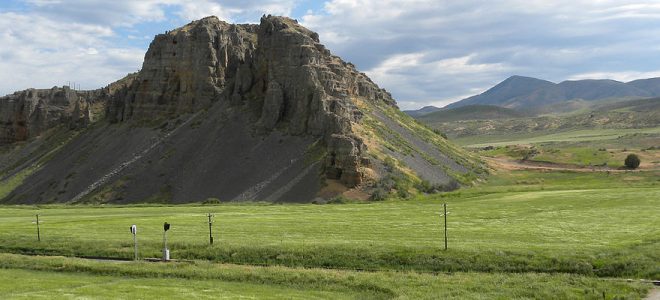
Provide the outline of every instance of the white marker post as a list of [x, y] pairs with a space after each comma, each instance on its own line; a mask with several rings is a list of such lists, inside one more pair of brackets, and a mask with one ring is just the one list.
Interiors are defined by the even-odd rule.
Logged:
[[163, 240], [164, 244], [163, 253], [163, 261], [169, 261], [170, 259], [170, 253], [168, 248], [167, 247], [167, 232], [170, 228], [170, 224], [166, 222], [164, 224], [164, 231]]
[[134, 260], [137, 261], [138, 259], [138, 247], [136, 235], [137, 233], [137, 229], [136, 225], [132, 225], [130, 228], [131, 233], [133, 234], [134, 246]]

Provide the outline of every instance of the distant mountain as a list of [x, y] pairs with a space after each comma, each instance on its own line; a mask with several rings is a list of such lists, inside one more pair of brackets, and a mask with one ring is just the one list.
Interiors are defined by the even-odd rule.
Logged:
[[660, 94], [660, 78], [651, 78], [649, 79], [641, 79], [632, 81], [627, 83], [627, 84], [650, 92], [656, 95]]
[[530, 115], [512, 109], [490, 105], [469, 105], [467, 106], [440, 110], [417, 117], [421, 121], [428, 123], [450, 122], [464, 120], [479, 120], [502, 119], [526, 117]]
[[573, 103], [584, 101], [598, 101], [606, 99], [639, 98], [660, 97], [660, 78], [637, 80], [626, 83], [613, 80], [596, 80], [592, 79], [572, 81], [564, 81], [558, 84], [547, 81], [529, 77], [517, 76], [512, 76], [483, 93], [459, 101], [448, 105], [444, 108], [454, 108], [477, 104], [486, 105], [492, 105], [515, 109], [523, 111], [545, 112], [560, 108], [562, 103], [569, 101]]
[[448, 105], [444, 108], [454, 108], [463, 106], [479, 104], [486, 105], [493, 105], [507, 107], [514, 107], [518, 105], [512, 105], [515, 100], [521, 98], [528, 97], [538, 90], [551, 89], [555, 84], [551, 82], [530, 77], [516, 76], [512, 76], [483, 93], [475, 96], [470, 97]]
[[408, 110], [402, 111], [412, 117], [419, 117], [436, 111], [441, 110], [441, 108], [433, 106], [425, 106], [417, 110]]

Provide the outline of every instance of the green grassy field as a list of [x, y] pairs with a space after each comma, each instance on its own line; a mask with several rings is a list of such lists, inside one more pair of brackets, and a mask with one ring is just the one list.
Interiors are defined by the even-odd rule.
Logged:
[[[593, 173], [513, 171], [492, 176], [488, 182], [469, 189], [406, 200], [326, 205], [302, 204], [293, 205], [243, 204], [164, 206], [0, 206], [0, 251], [4, 253], [132, 258], [133, 247], [129, 226], [137, 223], [141, 257], [159, 257], [162, 246], [162, 224], [167, 221], [173, 225], [168, 235], [172, 258], [228, 264], [264, 266], [264, 270], [282, 268], [295, 274], [302, 268], [325, 269], [329, 272], [346, 272], [356, 277], [362, 269], [375, 276], [390, 276], [392, 283], [377, 286], [390, 287], [396, 283], [398, 274], [412, 274], [440, 280], [437, 273], [463, 274], [464, 278], [448, 276], [463, 283], [455, 295], [474, 297], [485, 290], [474, 291], [470, 286], [475, 280], [511, 283], [510, 295], [518, 295], [524, 276], [549, 276], [546, 280], [558, 280], [558, 292], [568, 298], [601, 285], [605, 277], [659, 279], [660, 273], [660, 230], [656, 223], [660, 216], [660, 176], [659, 172]], [[449, 250], [443, 251], [443, 233], [440, 215], [442, 203], [448, 203], [450, 213], [448, 218]], [[305, 285], [297, 290], [281, 290], [294, 299], [299, 291], [317, 291], [321, 297], [341, 298], [343, 294], [323, 294], [329, 291]], [[0, 265], [3, 268], [52, 271], [59, 268], [42, 267], [46, 262]], [[208, 245], [207, 213], [215, 214], [214, 233], [215, 245]], [[37, 242], [34, 216], [40, 213], [42, 242]], [[410, 294], [402, 288], [386, 292], [385, 298]], [[633, 291], [636, 287], [623, 284], [629, 289], [607, 289], [606, 293]], [[280, 287], [262, 286], [244, 289], [251, 292]], [[125, 275], [122, 270], [109, 274], [84, 269], [97, 275]], [[271, 284], [260, 281], [228, 280], [248, 284]], [[356, 291], [349, 289], [349, 297], [355, 297]], [[343, 287], [329, 292], [347, 292]], [[61, 280], [76, 282], [76, 277]], [[109, 263], [97, 263], [100, 269]], [[210, 280], [193, 276], [192, 280]], [[122, 267], [131, 264], [109, 264]], [[49, 273], [34, 276], [56, 276]]]
[[141, 299], [234, 299], [238, 298], [293, 299], [348, 299], [347, 293], [327, 291], [316, 292], [310, 289], [305, 290], [265, 284], [253, 284], [208, 280], [141, 278], [74, 273], [38, 271], [15, 269], [0, 270], [0, 278], [6, 279], [11, 284], [0, 284], [0, 296], [4, 299], [61, 299], [84, 298], [118, 299], [122, 298]]
[[221, 298], [298, 299], [465, 299], [576, 299], [638, 299], [646, 294], [649, 284], [613, 279], [605, 279], [567, 274], [517, 273], [511, 274], [465, 273], [437, 274], [424, 274], [412, 272], [364, 272], [299, 268], [242, 266], [204, 262], [182, 263], [155, 263], [137, 262], [111, 263], [60, 257], [30, 257], [0, 253], [0, 280], [0, 298], [5, 299], [33, 299], [37, 298], [58, 299], [87, 298], [113, 299], [120, 298], [160, 299]]
[[460, 140], [464, 143], [469, 143], [468, 147], [483, 156], [492, 157], [500, 157], [517, 160], [565, 165], [570, 165], [578, 167], [589, 167], [596, 166], [616, 169], [624, 167], [624, 161], [627, 155], [636, 153], [641, 159], [642, 163], [641, 168], [655, 170], [660, 169], [660, 128], [650, 128], [646, 129], [616, 129], [582, 130], [546, 134], [499, 136], [471, 136]]
[[529, 162], [544, 162], [562, 165], [572, 165], [578, 167], [587, 167], [591, 166], [608, 167], [612, 169], [623, 168], [625, 159], [628, 155], [633, 154], [637, 155], [642, 161], [641, 169], [660, 169], [660, 149], [646, 150], [648, 149], [623, 149], [601, 148], [571, 143], [544, 143], [531, 146], [527, 145], [518, 145], [498, 146], [491, 149], [481, 149], [475, 150], [480, 154], [487, 157], [501, 157], [516, 160], [525, 160]]
[[[138, 224], [141, 257], [157, 257], [161, 248], [162, 223], [166, 221], [174, 225], [168, 236], [173, 258], [206, 259], [231, 263], [380, 270], [384, 269], [432, 271], [533, 271], [645, 277], [658, 275], [658, 253], [651, 250], [658, 246], [660, 231], [656, 225], [660, 192], [655, 181], [653, 186], [566, 190], [497, 191], [484, 189], [483, 194], [461, 192], [445, 196], [418, 200], [362, 204], [326, 205], [237, 205], [166, 207], [51, 207], [39, 209], [21, 207], [0, 209], [0, 249], [5, 252], [118, 257], [128, 258], [132, 256], [132, 241], [128, 226]], [[443, 202], [449, 202], [449, 252], [441, 251], [443, 237], [439, 213]], [[206, 217], [207, 211], [215, 214], [215, 246], [209, 246]], [[522, 189], [544, 188], [549, 182], [536, 180], [517, 185]], [[36, 242], [36, 228], [32, 222], [37, 211], [40, 215], [42, 242]]]

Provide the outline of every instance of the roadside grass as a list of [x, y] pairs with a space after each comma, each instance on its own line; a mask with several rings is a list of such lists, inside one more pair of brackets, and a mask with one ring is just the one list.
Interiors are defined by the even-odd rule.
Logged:
[[[131, 224], [137, 224], [141, 257], [159, 257], [162, 246], [162, 223], [167, 222], [173, 224], [168, 236], [173, 258], [204, 259], [227, 263], [374, 270], [400, 270], [426, 272], [557, 272], [604, 276], [620, 276], [655, 279], [660, 278], [660, 230], [656, 224], [660, 214], [657, 209], [660, 203], [660, 177], [658, 172], [635, 172], [612, 174], [522, 171], [499, 174], [486, 183], [470, 189], [407, 200], [331, 205], [300, 204], [296, 205], [232, 204], [212, 206], [6, 206], [0, 208], [0, 252], [78, 256], [132, 257], [132, 238], [128, 229]], [[449, 251], [443, 251], [443, 230], [439, 212], [443, 203], [448, 203], [450, 213], [448, 221]], [[207, 213], [214, 213], [214, 246], [208, 246]], [[36, 213], [40, 213], [42, 241], [37, 243], [35, 224], [31, 223]]]
[[[169, 278], [139, 278], [120, 276], [98, 275], [79, 273], [71, 273], [36, 271], [13, 269], [0, 269], [0, 279], [4, 279], [0, 286], [0, 298], [5, 299], [78, 299], [82, 298], [105, 299], [215, 299], [219, 298], [228, 299], [246, 298], [273, 299], [350, 299], [348, 293], [296, 289], [274, 285], [233, 282], [226, 282], [214, 280], [197, 280]], [[634, 294], [636, 290], [633, 286], [629, 291]]]
[[0, 254], [0, 278], [8, 280], [0, 280], [0, 295], [3, 299], [26, 298], [53, 298], [56, 294], [63, 298], [91, 297], [110, 298], [134, 297], [145, 298], [188, 298], [244, 297], [306, 299], [324, 298], [331, 299], [505, 299], [518, 298], [557, 299], [639, 299], [645, 295], [650, 286], [636, 281], [628, 282], [616, 279], [588, 277], [570, 274], [545, 274], [529, 273], [499, 274], [477, 273], [423, 274], [408, 272], [366, 272], [278, 267], [243, 266], [195, 261], [188, 263], [148, 263], [144, 262], [112, 263], [60, 257], [30, 257], [8, 254]]

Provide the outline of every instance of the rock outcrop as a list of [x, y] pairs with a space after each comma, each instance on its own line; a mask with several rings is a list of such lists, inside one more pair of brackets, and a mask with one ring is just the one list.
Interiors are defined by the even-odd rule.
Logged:
[[22, 91], [0, 98], [0, 144], [7, 144], [19, 141], [24, 141], [31, 137], [37, 136], [47, 129], [60, 124], [66, 124], [72, 128], [85, 127], [90, 121], [90, 105], [86, 93], [73, 90], [67, 86], [61, 88], [55, 87], [51, 89], [30, 89]]
[[[215, 198], [227, 201], [307, 202], [343, 195], [367, 200], [372, 194], [405, 196], [418, 192], [458, 187], [458, 183], [469, 184], [481, 167], [470, 155], [399, 111], [392, 97], [349, 63], [332, 54], [320, 41], [318, 35], [288, 17], [263, 16], [259, 24], [229, 24], [210, 16], [155, 37], [148, 50], [141, 70], [102, 89], [80, 92], [61, 89], [0, 100], [6, 141], [24, 140], [58, 124], [59, 133], [29, 143], [19, 151], [0, 153], [0, 174], [7, 174], [3, 181], [25, 170], [32, 173], [1, 202], [7, 203], [122, 203], [145, 202], [181, 203]], [[99, 118], [104, 122], [72, 134], [62, 128], [79, 128]], [[53, 96], [64, 90], [64, 96]]]
[[17, 92], [0, 98], [0, 145], [23, 141], [41, 134], [47, 129], [62, 125], [67, 126], [71, 129], [77, 129], [84, 128], [92, 122], [104, 118], [107, 103], [112, 99], [125, 95], [127, 87], [135, 80], [136, 74], [130, 74], [125, 77], [102, 88], [94, 90], [73, 90], [69, 86], [55, 87], [48, 89], [29, 89]]
[[362, 113], [355, 106], [351, 98], [359, 97], [396, 106], [390, 94], [376, 85], [364, 74], [357, 71], [354, 66], [333, 55], [320, 43], [318, 34], [303, 27], [294, 20], [282, 17], [263, 16], [259, 25], [238, 25], [225, 23], [214, 17], [205, 18], [164, 34], [156, 36], [145, 56], [144, 64], [135, 81], [125, 93], [115, 98], [108, 107], [108, 116], [113, 123], [145, 118], [154, 119], [199, 111], [216, 102], [224, 102], [233, 106], [247, 108], [252, 114], [259, 132], [264, 133], [279, 128], [292, 135], [310, 135], [323, 137], [329, 156], [325, 163], [326, 175], [350, 186], [360, 185], [363, 175], [360, 170], [365, 144], [354, 134], [350, 123], [359, 122]]

